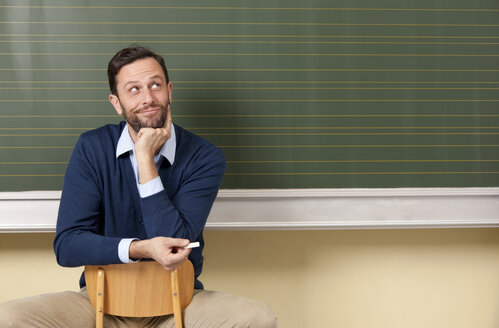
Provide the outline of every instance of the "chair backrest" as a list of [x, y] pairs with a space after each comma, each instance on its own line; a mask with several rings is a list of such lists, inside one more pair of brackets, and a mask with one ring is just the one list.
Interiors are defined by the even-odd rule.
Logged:
[[[154, 261], [144, 261], [126, 264], [116, 264], [101, 266], [85, 266], [85, 276], [89, 297], [93, 305], [97, 308], [98, 302], [98, 288], [102, 289], [103, 312], [114, 315], [132, 317], [147, 317], [164, 315], [174, 313], [175, 297], [177, 297], [177, 304], [183, 309], [189, 304], [193, 296], [194, 282], [194, 273], [192, 263], [187, 260], [174, 270], [170, 271], [165, 270], [160, 264]], [[99, 270], [103, 278], [103, 287], [98, 285]], [[178, 290], [171, 284], [176, 278], [178, 282]]]

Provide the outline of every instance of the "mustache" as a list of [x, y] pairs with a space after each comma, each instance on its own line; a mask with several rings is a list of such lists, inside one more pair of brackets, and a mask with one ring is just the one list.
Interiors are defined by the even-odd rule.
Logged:
[[163, 110], [167, 107], [160, 104], [152, 104], [148, 105], [142, 106], [133, 110], [134, 113], [140, 113], [140, 112], [152, 109], [158, 109]]

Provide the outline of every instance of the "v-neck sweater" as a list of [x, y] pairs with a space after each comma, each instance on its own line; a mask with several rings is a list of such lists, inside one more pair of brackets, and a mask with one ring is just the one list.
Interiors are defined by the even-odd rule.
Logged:
[[[158, 171], [165, 190], [141, 199], [136, 186], [135, 177], [128, 152], [116, 158], [116, 146], [126, 122], [120, 124], [108, 125], [83, 133], [80, 137], [74, 149], [66, 171], [58, 215], [54, 249], [58, 263], [63, 266], [72, 267], [87, 265], [100, 265], [121, 263], [118, 254], [118, 244], [124, 238], [148, 239], [159, 236], [189, 239], [191, 242], [199, 241], [201, 246], [192, 250], [189, 257], [194, 266], [196, 290], [204, 287], [197, 277], [201, 274], [203, 263], [202, 253], [204, 246], [203, 231], [205, 224], [221, 183], [225, 167], [225, 158], [221, 150], [202, 138], [176, 125], [175, 129], [177, 146], [173, 165], [164, 160]], [[85, 286], [83, 274], [79, 286]]]

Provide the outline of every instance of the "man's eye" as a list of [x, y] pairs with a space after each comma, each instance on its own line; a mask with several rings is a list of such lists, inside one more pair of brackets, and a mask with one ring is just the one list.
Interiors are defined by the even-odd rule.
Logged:
[[158, 83], [153, 83], [152, 85], [152, 89], [156, 89], [160, 88], [161, 85]]
[[130, 89], [131, 90], [129, 91], [133, 93], [138, 91], [138, 88], [137, 87], [133, 87]]

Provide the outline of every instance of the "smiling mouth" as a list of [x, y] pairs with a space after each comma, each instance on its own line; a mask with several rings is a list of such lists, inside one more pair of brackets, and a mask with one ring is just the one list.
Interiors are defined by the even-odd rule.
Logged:
[[159, 107], [151, 107], [137, 111], [138, 114], [148, 114], [155, 113], [161, 110], [161, 108]]

